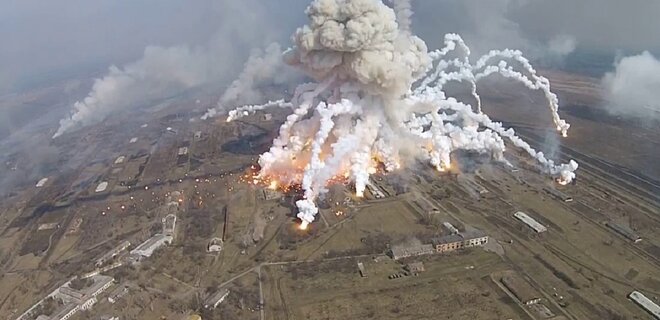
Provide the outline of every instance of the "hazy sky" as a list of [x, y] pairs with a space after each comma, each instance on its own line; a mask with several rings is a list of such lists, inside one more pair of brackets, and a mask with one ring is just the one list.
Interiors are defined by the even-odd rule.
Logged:
[[[310, 0], [70, 0], [48, 1], [26, 0], [0, 0], [0, 96], [36, 85], [77, 77], [100, 77], [87, 97], [122, 97], [130, 101], [113, 101], [88, 110], [110, 107], [105, 113], [99, 113], [99, 121], [109, 112], [119, 111], [132, 106], [134, 97], [157, 98], [159, 94], [171, 94], [206, 81], [219, 85], [227, 84], [239, 73], [253, 48], [263, 48], [274, 40], [288, 47], [291, 33], [306, 21], [304, 10]], [[413, 31], [426, 41], [430, 48], [438, 48], [446, 32], [460, 32], [477, 55], [493, 48], [511, 48], [524, 50], [528, 56], [556, 61], [577, 48], [584, 51], [595, 50], [611, 54], [610, 73], [603, 79], [604, 87], [611, 89], [608, 96], [613, 103], [611, 109], [621, 114], [642, 115], [660, 115], [656, 101], [660, 101], [660, 94], [654, 84], [660, 83], [660, 73], [650, 70], [659, 70], [660, 31], [660, 0], [413, 0]], [[0, 140], [24, 139], [22, 132], [30, 133], [19, 119], [27, 119], [48, 128], [56, 129], [62, 106], [87, 99], [79, 91], [62, 101], [54, 101], [41, 107], [48, 108], [60, 104], [54, 115], [38, 118], [51, 109], [36, 112], [32, 109], [0, 103]], [[42, 139], [37, 145], [23, 144], [33, 152], [39, 146], [47, 149], [49, 142]], [[633, 95], [642, 98], [634, 104], [626, 103], [632, 89], [638, 90]], [[40, 174], [35, 163], [32, 174]], [[615, 64], [614, 57], [617, 53], [621, 60]]]
[[[28, 81], [43, 78], [59, 72], [94, 69], [111, 63], [118, 64], [139, 58], [147, 45], [168, 46], [182, 44], [196, 45], [206, 43], [231, 19], [244, 35], [253, 35], [257, 38], [271, 37], [286, 42], [288, 34], [305, 19], [303, 11], [308, 0], [197, 0], [193, 1], [173, 0], [71, 0], [49, 1], [23, 0], [0, 0], [0, 40], [3, 45], [0, 51], [0, 93]], [[513, 46], [532, 51], [546, 49], [555, 36], [564, 35], [574, 37], [578, 46], [613, 50], [653, 51], [660, 49], [660, 20], [655, 16], [660, 10], [660, 1], [652, 0], [436, 0], [415, 0], [414, 28], [432, 46], [438, 43], [445, 32], [461, 32], [478, 52], [491, 47]], [[539, 55], [539, 51], [530, 53], [534, 56]], [[217, 39], [224, 42], [232, 39]]]

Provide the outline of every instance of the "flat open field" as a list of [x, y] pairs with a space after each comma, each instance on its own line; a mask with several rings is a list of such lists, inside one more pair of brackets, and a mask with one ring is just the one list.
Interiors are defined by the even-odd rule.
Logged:
[[[264, 286], [266, 304], [265, 319], [456, 319], [519, 318], [524, 315], [517, 305], [493, 285], [488, 275], [494, 270], [505, 268], [505, 263], [497, 255], [479, 249], [468, 252], [415, 259], [410, 261], [423, 261], [426, 270], [417, 276], [406, 276], [396, 279], [388, 279], [389, 275], [403, 272], [403, 264], [382, 257], [378, 262], [366, 257], [281, 266], [276, 265], [263, 268], [266, 275]], [[367, 277], [361, 277], [356, 266], [357, 261], [363, 262], [367, 271]]]

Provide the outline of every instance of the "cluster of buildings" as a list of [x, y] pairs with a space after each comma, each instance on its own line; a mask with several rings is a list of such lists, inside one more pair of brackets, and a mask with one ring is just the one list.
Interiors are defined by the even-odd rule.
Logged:
[[[88, 310], [98, 301], [97, 296], [113, 285], [114, 281], [112, 277], [101, 275], [97, 275], [90, 278], [91, 284], [85, 288], [75, 289], [71, 287], [72, 280], [65, 283], [17, 318], [17, 320], [67, 320], [81, 310]], [[39, 314], [42, 310], [41, 308], [47, 299], [51, 299], [59, 306], [51, 314]]]
[[366, 186], [370, 193], [372, 194], [374, 198], [379, 199], [385, 198], [386, 196], [373, 182], [372, 180], [369, 180], [369, 182]]
[[415, 256], [439, 253], [445, 253], [461, 249], [485, 245], [488, 241], [489, 237], [484, 233], [476, 229], [474, 230], [452, 234], [437, 238], [432, 239], [431, 244], [401, 245], [397, 246], [393, 246], [389, 253], [394, 260]]
[[[171, 245], [174, 241], [177, 218], [175, 213], [179, 206], [178, 201], [171, 201], [165, 206], [166, 212], [170, 212], [161, 220], [162, 226], [162, 232], [154, 235], [129, 252], [129, 261], [136, 263], [151, 256], [156, 250], [166, 245]], [[175, 192], [171, 196], [179, 196], [179, 192]]]

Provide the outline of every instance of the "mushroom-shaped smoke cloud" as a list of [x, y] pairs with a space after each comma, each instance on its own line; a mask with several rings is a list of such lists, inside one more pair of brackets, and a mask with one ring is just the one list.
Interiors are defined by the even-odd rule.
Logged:
[[320, 0], [312, 3], [306, 11], [311, 23], [297, 30], [293, 36], [294, 46], [285, 56], [287, 62], [301, 68], [312, 77], [319, 80], [327, 78], [331, 74], [336, 75], [339, 81], [357, 82], [363, 90], [380, 95], [402, 95], [409, 89], [412, 82], [424, 73], [430, 63], [425, 44], [420, 38], [399, 32], [394, 11], [379, 1], [369, 0]]

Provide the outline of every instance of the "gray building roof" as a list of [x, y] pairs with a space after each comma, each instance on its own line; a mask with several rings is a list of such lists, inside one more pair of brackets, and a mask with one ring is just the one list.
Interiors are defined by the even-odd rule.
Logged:
[[468, 240], [482, 238], [487, 236], [485, 233], [480, 230], [476, 229], [471, 229], [473, 230], [466, 231], [460, 234], [463, 238], [463, 239]]
[[429, 244], [425, 244], [427, 245], [423, 245], [403, 246], [404, 245], [393, 246], [391, 250], [392, 256], [395, 260], [402, 258], [407, 257], [425, 254], [430, 254], [434, 252], [433, 246]]
[[454, 243], [463, 241], [463, 237], [461, 235], [455, 234], [451, 234], [453, 235], [449, 235], [437, 238], [432, 239], [432, 244], [435, 246], [443, 244]]

